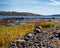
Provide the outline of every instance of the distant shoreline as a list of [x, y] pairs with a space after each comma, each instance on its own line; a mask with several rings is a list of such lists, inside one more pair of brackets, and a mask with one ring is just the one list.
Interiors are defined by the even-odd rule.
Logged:
[[9, 16], [40, 16], [40, 14], [31, 13], [27, 12], [12, 12], [0, 11], [0, 15], [2, 15], [6, 16], [4, 15]]

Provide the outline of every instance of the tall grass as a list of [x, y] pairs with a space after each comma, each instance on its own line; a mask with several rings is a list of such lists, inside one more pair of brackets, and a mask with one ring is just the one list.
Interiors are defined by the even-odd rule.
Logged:
[[49, 25], [52, 26], [49, 24], [53, 24], [54, 27], [54, 23], [46, 22], [38, 22], [34, 24], [27, 24], [16, 26], [0, 26], [0, 48], [8, 48], [9, 43], [16, 40], [18, 37], [21, 38], [22, 38], [27, 34], [31, 32], [33, 32], [33, 31], [35, 28], [35, 26], [43, 26], [41, 25], [45, 26]]
[[[11, 41], [15, 41], [16, 39], [16, 38], [20, 37], [18, 38], [23, 38], [23, 36], [30, 32], [34, 32], [33, 31], [35, 27], [35, 25], [33, 24], [25, 24], [27, 25], [15, 26], [0, 26], [0, 47], [6, 46], [8, 46], [8, 45]], [[6, 48], [7, 47], [5, 47], [5, 48]]]

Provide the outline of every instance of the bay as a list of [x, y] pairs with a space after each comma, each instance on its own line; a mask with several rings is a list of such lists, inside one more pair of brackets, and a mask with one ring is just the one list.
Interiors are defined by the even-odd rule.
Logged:
[[47, 15], [49, 16], [45, 15], [47, 16], [4, 16], [0, 15], [0, 18], [60, 18], [60, 16], [53, 16]]

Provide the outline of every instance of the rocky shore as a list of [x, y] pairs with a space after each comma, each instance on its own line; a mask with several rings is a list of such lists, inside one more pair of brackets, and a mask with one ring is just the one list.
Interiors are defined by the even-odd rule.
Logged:
[[[57, 28], [57, 27], [54, 29], [55, 28], [51, 29], [50, 29], [46, 31], [45, 32], [41, 26], [37, 26], [35, 29], [34, 31], [33, 29], [33, 33], [30, 33], [24, 36], [24, 38], [19, 38], [19, 36], [16, 40], [16, 42], [12, 41], [9, 45], [9, 48], [60, 48], [60, 43], [57, 41], [60, 41], [60, 33], [58, 33], [58, 31], [60, 28]], [[43, 31], [42, 32], [42, 30], [43, 30]], [[51, 30], [53, 31], [50, 31]]]
[[58, 18], [54, 19], [50, 18], [52, 19], [46, 19], [40, 18], [42, 19], [34, 18], [33, 19], [25, 18], [27, 19], [23, 18], [3, 18], [5, 19], [0, 19], [0, 25], [8, 25], [6, 26], [18, 25], [27, 23], [31, 23], [42, 22], [56, 22], [60, 23], [60, 19], [56, 19]]

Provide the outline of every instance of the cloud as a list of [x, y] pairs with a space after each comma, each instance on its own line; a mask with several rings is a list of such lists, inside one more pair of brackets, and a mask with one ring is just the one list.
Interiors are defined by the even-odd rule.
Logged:
[[50, 0], [50, 3], [47, 5], [60, 5], [60, 2], [59, 2], [55, 0]]
[[57, 2], [54, 0], [49, 0], [52, 2]]

